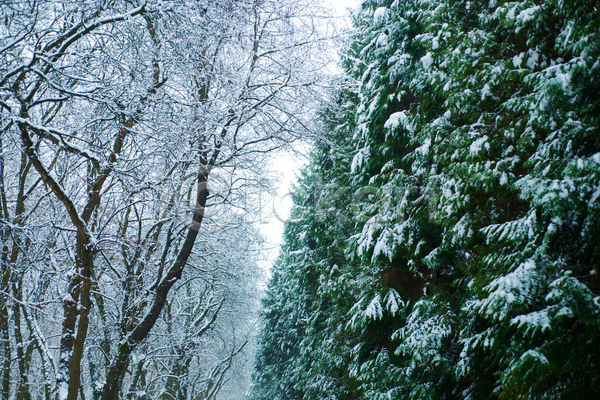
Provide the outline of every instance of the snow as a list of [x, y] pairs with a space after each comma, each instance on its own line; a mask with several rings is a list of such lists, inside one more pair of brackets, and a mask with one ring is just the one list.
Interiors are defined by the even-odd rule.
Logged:
[[424, 142], [422, 146], [418, 147], [415, 151], [420, 153], [424, 156], [426, 156], [429, 152], [431, 145], [431, 139], [427, 138]]
[[491, 90], [489, 85], [487, 84], [485, 84], [481, 91], [481, 100], [485, 100], [486, 97], [491, 96]]
[[511, 20], [515, 19], [515, 13], [517, 5], [516, 5], [510, 9], [506, 15], [506, 19]]
[[387, 121], [385, 123], [383, 128], [391, 130], [396, 130], [399, 125], [411, 133], [413, 130], [411, 124], [409, 123], [407, 115], [404, 111], [394, 112], [396, 113], [391, 114]]
[[534, 297], [534, 292], [536, 291], [539, 272], [533, 260], [527, 260], [516, 268], [514, 272], [508, 274], [500, 277], [491, 282], [486, 288], [489, 293], [489, 297], [479, 304], [479, 305], [486, 315], [498, 321], [504, 320], [508, 315], [511, 309], [517, 304], [521, 305], [529, 303]]
[[381, 303], [381, 298], [379, 294], [377, 294], [372, 300], [365, 311], [365, 314], [368, 318], [373, 319], [382, 319], [383, 315]]
[[535, 359], [541, 363], [544, 364], [549, 364], [549, 362], [547, 358], [542, 354], [538, 351], [534, 350], [527, 350], [521, 357], [521, 359], [524, 359], [530, 357]]
[[529, 57], [526, 63], [526, 64], [529, 69], [533, 69], [537, 66], [539, 58], [539, 52], [538, 52], [534, 50], [529, 50]]
[[437, 353], [436, 349], [442, 345], [442, 340], [449, 335], [452, 331], [451, 327], [444, 321], [442, 316], [432, 311], [433, 302], [430, 300], [421, 299], [413, 306], [413, 311], [408, 317], [405, 327], [395, 332], [391, 338], [396, 339], [402, 338], [402, 342], [395, 352], [398, 355], [411, 355], [416, 358], [424, 359], [433, 353]]
[[481, 151], [484, 146], [484, 145], [488, 139], [488, 135], [485, 135], [475, 140], [470, 146], [470, 155], [475, 156], [473, 155], [477, 155]]
[[452, 238], [452, 242], [454, 243], [460, 238], [464, 237], [467, 231], [468, 220], [464, 215], [455, 225], [455, 226], [450, 230], [456, 234]]
[[394, 315], [396, 314], [399, 309], [400, 305], [404, 306], [405, 305], [398, 293], [395, 290], [391, 289], [390, 290], [385, 299], [386, 303], [386, 308]]
[[59, 392], [59, 400], [66, 400], [68, 396], [68, 383], [63, 381], [63, 382], [60, 383]]
[[569, 318], [573, 316], [573, 311], [568, 307], [562, 306], [556, 314], [555, 317], [560, 317], [564, 316]]
[[562, 86], [563, 90], [568, 91], [570, 85], [571, 79], [571, 75], [570, 71], [565, 73], [557, 73], [555, 78], [558, 83]]
[[357, 250], [357, 255], [362, 256], [370, 247], [373, 240], [374, 233], [374, 229], [377, 219], [377, 215], [368, 220], [363, 228], [363, 230], [360, 235], [360, 244]]
[[381, 47], [384, 47], [388, 45], [388, 36], [384, 33], [382, 33], [378, 36], [377, 41], [377, 45]]
[[353, 158], [351, 166], [351, 171], [352, 173], [356, 173], [359, 168], [363, 165], [364, 158], [363, 149], [362, 149], [358, 151], [357, 152]]
[[425, 70], [428, 70], [431, 66], [433, 63], [432, 53], [430, 52], [429, 51], [426, 55], [421, 58], [421, 61]]
[[522, 64], [524, 56], [524, 53], [520, 53], [519, 55], [515, 55], [513, 58], [512, 62], [513, 64], [516, 68], [520, 68]]
[[525, 237], [532, 238], [534, 235], [534, 228], [536, 224], [535, 212], [530, 212], [530, 214], [526, 217], [512, 221], [508, 221], [504, 223], [490, 225], [482, 229], [482, 232], [486, 234], [488, 243], [495, 240], [500, 241], [507, 239], [513, 239], [517, 237]]
[[524, 315], [520, 315], [516, 317], [511, 320], [511, 324], [516, 325], [520, 327], [525, 327], [527, 331], [532, 329], [537, 330], [545, 331], [551, 329], [550, 319], [548, 313], [548, 309], [538, 312], [534, 312]]
[[538, 6], [534, 6], [524, 10], [520, 12], [518, 16], [517, 15], [517, 20], [521, 23], [525, 23], [533, 19], [535, 15], [535, 13], [541, 8], [538, 4]]
[[412, 58], [410, 54], [403, 54], [399, 56], [394, 56], [391, 58], [390, 59], [390, 64], [393, 60], [394, 61], [399, 65], [403, 65], [405, 64]]
[[588, 207], [592, 207], [593, 205], [600, 196], [600, 185], [599, 188], [598, 186], [590, 199], [588, 203]]
[[443, 88], [443, 92], [444, 90], [445, 92], [449, 90], [451, 86], [451, 80], [448, 80], [444, 86]]
[[383, 232], [379, 237], [379, 238], [374, 248], [373, 253], [372, 260], [374, 261], [381, 254], [387, 256], [391, 261], [392, 257], [392, 252], [387, 242], [387, 235]]
[[373, 19], [375, 24], [381, 23], [382, 22], [386, 19], [388, 10], [386, 7], [380, 7], [375, 10], [375, 11], [373, 15]]

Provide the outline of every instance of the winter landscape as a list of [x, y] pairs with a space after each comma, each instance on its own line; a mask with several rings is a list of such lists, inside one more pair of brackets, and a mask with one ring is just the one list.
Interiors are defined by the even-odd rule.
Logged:
[[[0, 400], [249, 400], [600, 399], [600, 3], [589, 0], [364, 0], [335, 3], [347, 13], [339, 17], [329, 1], [287, 0], [0, 0]], [[302, 164], [286, 198], [291, 199], [289, 215], [274, 208], [273, 196], [282, 189], [281, 175]], [[285, 222], [282, 239], [270, 228], [273, 215]]]

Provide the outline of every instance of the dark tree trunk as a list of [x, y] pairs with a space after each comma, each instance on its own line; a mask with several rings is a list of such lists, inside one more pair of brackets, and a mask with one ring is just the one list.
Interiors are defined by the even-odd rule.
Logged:
[[186, 238], [176, 260], [156, 289], [150, 310], [143, 319], [129, 334], [118, 347], [117, 352], [108, 370], [101, 400], [118, 400], [121, 383], [121, 377], [127, 367], [130, 354], [148, 335], [161, 313], [170, 290], [176, 282], [181, 278], [183, 270], [190, 256], [203, 219], [208, 193], [207, 185], [209, 168], [202, 166], [198, 174], [198, 187], [196, 205], [191, 225], [188, 230]]

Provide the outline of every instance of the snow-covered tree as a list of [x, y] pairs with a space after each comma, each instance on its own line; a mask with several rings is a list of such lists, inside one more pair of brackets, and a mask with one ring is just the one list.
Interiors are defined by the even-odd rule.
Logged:
[[[147, 386], [154, 395], [212, 398], [223, 384], [228, 367], [242, 350], [250, 328], [232, 318], [252, 280], [240, 284], [234, 274], [253, 276], [256, 231], [245, 226], [235, 209], [252, 211], [252, 196], [262, 188], [256, 184], [269, 152], [315, 134], [311, 122], [328, 50], [317, 8], [306, 1], [115, 1], [67, 2], [9, 1], [0, 5], [0, 101], [1, 115], [0, 193], [1, 281], [2, 397], [23, 399], [144, 398]], [[228, 340], [207, 339], [209, 328]], [[148, 387], [136, 373], [140, 368], [152, 382]], [[161, 357], [172, 357], [164, 364]]]
[[[295, 201], [299, 210], [311, 196], [328, 205], [305, 214], [303, 233], [313, 231], [326, 240], [315, 241], [310, 264], [282, 258], [276, 276], [293, 276], [297, 282], [307, 282], [307, 270], [321, 275], [318, 288], [309, 287], [319, 300], [327, 299], [331, 326], [318, 331], [311, 319], [295, 317], [317, 313], [309, 301], [296, 301], [293, 292], [281, 288], [281, 277], [273, 280], [269, 304], [293, 303], [294, 313], [281, 317], [305, 335], [293, 342], [291, 366], [305, 354], [347, 375], [321, 379], [318, 370], [309, 366], [290, 373], [302, 377], [303, 398], [345, 399], [514, 398], [531, 399], [593, 397], [598, 390], [598, 328], [600, 320], [600, 291], [598, 269], [600, 163], [599, 158], [600, 48], [598, 5], [585, 1], [559, 1], [365, 0], [353, 14], [355, 32], [343, 55], [343, 64], [354, 91], [346, 113], [337, 108], [335, 123], [329, 125], [329, 146], [317, 148], [312, 172], [336, 171], [325, 178], [322, 189], [310, 191]], [[277, 349], [277, 320], [267, 313], [262, 348]], [[313, 215], [338, 218], [320, 226]], [[352, 392], [328, 390], [345, 381]], [[277, 377], [271, 384], [279, 398], [297, 398], [277, 391]], [[256, 376], [271, 366], [260, 358]], [[289, 236], [286, 246], [299, 240]], [[324, 356], [312, 349], [327, 349]], [[328, 159], [326, 169], [318, 161]]]

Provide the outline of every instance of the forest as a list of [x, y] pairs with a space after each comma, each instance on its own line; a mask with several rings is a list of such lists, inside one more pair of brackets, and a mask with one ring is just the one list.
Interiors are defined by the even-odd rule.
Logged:
[[327, 76], [321, 72], [330, 63], [327, 26], [321, 9], [304, 0], [201, 0], [197, 1], [145, 0], [9, 0], [0, 2], [0, 394], [1, 400], [243, 399], [254, 347], [258, 308], [265, 272], [258, 264], [264, 256], [262, 235], [253, 221], [260, 212], [258, 196], [271, 189], [267, 174], [269, 155], [315, 136], [316, 105]]
[[[600, 3], [588, 0], [362, 0], [348, 3], [349, 28], [339, 21], [326, 3], [309, 0], [0, 0], [0, 400], [213, 400], [596, 399], [600, 394]], [[268, 270], [270, 245], [261, 227], [265, 196], [277, 190], [276, 154], [298, 154], [308, 147], [308, 155], [291, 192], [293, 202], [277, 257]]]
[[251, 400], [529, 399], [600, 399], [600, 62], [600, 3], [587, 0], [364, 0], [352, 14], [353, 31], [340, 51], [345, 79], [331, 95], [331, 101], [320, 113], [325, 139], [316, 144], [294, 190], [294, 201], [281, 252], [273, 268], [264, 304], [263, 322], [250, 396]]

